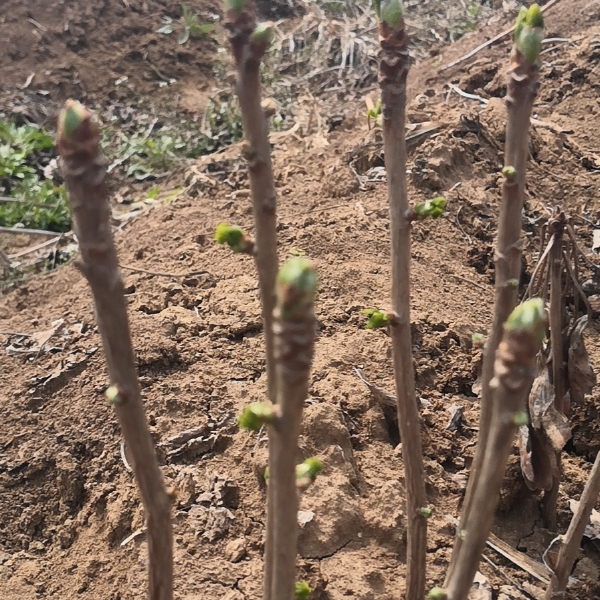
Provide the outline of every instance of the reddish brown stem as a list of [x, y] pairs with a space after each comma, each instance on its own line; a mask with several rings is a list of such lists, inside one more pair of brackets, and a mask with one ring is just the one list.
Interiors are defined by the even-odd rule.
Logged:
[[[507, 329], [496, 353], [494, 377], [489, 384], [494, 395], [492, 421], [479, 475], [473, 487], [473, 511], [467, 529], [461, 531], [462, 550], [454, 568], [445, 585], [445, 590], [448, 600], [467, 600], [487, 538], [491, 529], [504, 473], [520, 419], [525, 415], [526, 400], [535, 375], [537, 354], [540, 349], [543, 331], [543, 305], [540, 299], [529, 301], [529, 306], [536, 306], [536, 320], [524, 319], [523, 324], [513, 330]], [[524, 304], [514, 312], [524, 309]]]
[[[256, 27], [253, 0], [244, 0], [241, 10], [227, 9], [225, 17], [225, 23], [237, 70], [235, 90], [239, 101], [246, 144], [244, 148], [244, 155], [247, 160], [255, 224], [255, 253], [262, 304], [262, 314], [265, 340], [267, 381], [269, 398], [274, 404], [277, 399], [274, 351], [273, 312], [275, 304], [275, 282], [278, 266], [276, 226], [276, 196], [268, 131], [268, 122], [261, 104], [260, 64], [269, 43], [252, 37]], [[270, 600], [272, 582], [273, 512], [272, 485], [267, 489], [267, 528], [265, 550], [264, 600]], [[272, 446], [272, 430], [269, 430], [269, 448]]]
[[397, 398], [397, 408], [405, 472], [407, 504], [407, 533], [408, 541], [406, 595], [407, 600], [422, 600], [424, 595], [427, 539], [427, 520], [419, 510], [427, 505], [424, 475], [420, 423], [416, 399], [410, 325], [410, 293], [411, 227], [407, 194], [406, 169], [405, 113], [406, 107], [406, 84], [409, 67], [409, 55], [403, 21], [394, 29], [380, 21], [379, 79], [381, 91], [385, 158], [390, 208], [392, 276], [392, 308], [395, 314], [394, 324], [390, 327]]
[[111, 383], [119, 391], [115, 401], [115, 408], [127, 447], [131, 454], [133, 471], [142, 496], [147, 520], [149, 564], [149, 600], [171, 600], [173, 579], [171, 505], [158, 464], [143, 407], [132, 347], [122, 280], [120, 274], [110, 221], [110, 209], [105, 181], [106, 163], [101, 151], [99, 131], [90, 112], [69, 100], [62, 115], [58, 135], [58, 144], [82, 260], [81, 269], [88, 281], [93, 295], [98, 328], [101, 334]]
[[[458, 533], [469, 528], [469, 522], [474, 510], [473, 488], [481, 470], [490, 429], [493, 409], [493, 395], [490, 384], [493, 374], [495, 357], [502, 335], [504, 323], [516, 305], [518, 297], [518, 282], [520, 278], [522, 240], [521, 242], [522, 214], [525, 195], [526, 173], [529, 140], [528, 133], [533, 104], [538, 88], [538, 65], [529, 63], [517, 49], [513, 47], [508, 74], [506, 103], [507, 109], [507, 119], [505, 157], [505, 167], [514, 169], [512, 176], [506, 176], [504, 181], [495, 254], [496, 292], [492, 327], [486, 345], [482, 374], [482, 391], [480, 425], [477, 444]], [[460, 557], [462, 542], [461, 537], [457, 535], [446, 581], [450, 578]]]

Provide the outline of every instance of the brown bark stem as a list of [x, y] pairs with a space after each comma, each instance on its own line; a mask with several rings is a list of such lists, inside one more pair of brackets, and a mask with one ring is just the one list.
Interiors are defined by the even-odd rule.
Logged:
[[397, 398], [397, 408], [405, 472], [407, 513], [407, 535], [408, 541], [406, 595], [406, 600], [422, 600], [425, 589], [427, 534], [427, 520], [419, 511], [427, 505], [422, 450], [420, 422], [416, 400], [410, 324], [410, 291], [411, 227], [407, 194], [406, 167], [407, 157], [405, 135], [406, 85], [409, 66], [409, 56], [403, 22], [395, 31], [380, 21], [379, 79], [381, 90], [385, 161], [388, 187], [391, 237], [392, 285], [392, 309], [395, 314], [391, 328], [394, 373]]
[[[63, 170], [74, 219], [74, 229], [78, 239], [82, 262], [81, 269], [88, 281], [93, 295], [97, 322], [100, 331], [111, 383], [119, 390], [115, 408], [126, 444], [132, 458], [132, 466], [146, 511], [149, 561], [149, 600], [171, 600], [173, 583], [171, 505], [158, 464], [143, 407], [131, 340], [123, 284], [119, 271], [117, 255], [110, 223], [110, 210], [105, 180], [106, 164], [99, 145], [99, 131], [87, 110], [83, 118], [75, 131], [65, 132], [66, 126], [59, 130], [58, 144], [63, 163]], [[67, 112], [73, 104], [67, 103]]]
[[[272, 543], [271, 558], [273, 562], [271, 588], [271, 598], [279, 600], [294, 600], [298, 527], [299, 496], [296, 483], [296, 461], [298, 453], [298, 440], [301, 427], [303, 407], [308, 394], [310, 371], [313, 356], [316, 329], [313, 305], [314, 289], [304, 297], [309, 298], [303, 307], [289, 315], [284, 298], [279, 293], [274, 322], [278, 417], [270, 429], [269, 454], [269, 487], [272, 491], [270, 509], [272, 513]], [[287, 297], [294, 303], [296, 294], [293, 290]], [[283, 287], [288, 291], [293, 288]]]
[[545, 600], [559, 600], [563, 598], [578, 550], [592, 511], [600, 494], [600, 453], [598, 453], [587, 482], [584, 489], [578, 506], [574, 514], [568, 529], [561, 543], [555, 570], [548, 587], [546, 591]]
[[535, 375], [536, 356], [540, 346], [539, 338], [529, 332], [520, 330], [512, 333], [507, 332], [496, 353], [495, 374], [489, 385], [494, 395], [492, 420], [479, 475], [473, 487], [472, 512], [467, 529], [461, 530], [462, 549], [454, 569], [444, 585], [448, 600], [467, 600], [493, 521], [504, 473], [518, 426], [516, 417], [520, 413], [525, 414], [526, 400]]
[[473, 491], [483, 464], [491, 424], [493, 395], [489, 385], [493, 376], [495, 355], [502, 337], [504, 323], [516, 305], [518, 297], [518, 285], [521, 269], [521, 240], [522, 216], [525, 194], [527, 161], [529, 142], [528, 130], [534, 100], [537, 93], [539, 67], [528, 62], [517, 49], [513, 48], [508, 73], [506, 104], [507, 108], [507, 118], [505, 156], [504, 165], [515, 169], [514, 177], [506, 177], [503, 186], [495, 255], [495, 284], [496, 292], [492, 327], [486, 345], [482, 373], [482, 392], [479, 434], [459, 527], [446, 581], [451, 577], [460, 557], [462, 544], [460, 532], [470, 528], [469, 522], [473, 512], [474, 502]]
[[[253, 0], [246, 0], [241, 11], [231, 9], [226, 12], [225, 24], [237, 69], [235, 90], [239, 101], [244, 134], [247, 144], [244, 154], [247, 160], [255, 226], [255, 258], [257, 266], [262, 308], [266, 354], [267, 385], [269, 398], [274, 404], [277, 400], [274, 353], [273, 312], [275, 304], [274, 288], [278, 265], [276, 226], [276, 194], [273, 173], [267, 120], [261, 104], [260, 65], [268, 44], [251, 38], [256, 26]], [[264, 599], [270, 600], [273, 561], [271, 556], [273, 525], [272, 492], [269, 486], [267, 492], [267, 525], [266, 529]], [[272, 433], [269, 429], [269, 447], [272, 441]]]

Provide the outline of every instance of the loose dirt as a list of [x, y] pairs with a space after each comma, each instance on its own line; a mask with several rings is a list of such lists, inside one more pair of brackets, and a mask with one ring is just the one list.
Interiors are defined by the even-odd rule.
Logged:
[[[178, 492], [174, 509], [176, 598], [254, 600], [260, 597], [264, 533], [266, 441], [238, 430], [235, 419], [245, 404], [265, 397], [265, 364], [256, 276], [251, 258], [234, 256], [211, 241], [215, 225], [223, 219], [253, 230], [248, 183], [238, 147], [192, 162], [172, 175], [169, 184], [187, 191], [171, 204], [149, 207], [116, 235], [122, 265], [178, 276], [160, 276], [124, 269], [133, 338], [146, 409], [166, 480]], [[396, 600], [402, 597], [406, 554], [402, 450], [395, 429], [356, 372], [387, 391], [393, 391], [389, 337], [365, 329], [362, 308], [389, 306], [389, 227], [385, 184], [376, 180], [383, 157], [380, 132], [367, 129], [363, 107], [349, 101], [337, 126], [275, 136], [273, 153], [279, 204], [280, 259], [302, 250], [313, 260], [320, 275], [317, 347], [301, 442], [302, 457], [318, 455], [325, 470], [301, 500], [305, 519], [299, 542], [299, 574], [312, 586], [314, 600]], [[6, 600], [42, 598], [124, 600], [144, 597], [147, 548], [142, 509], [134, 482], [121, 459], [119, 427], [103, 396], [108, 375], [86, 283], [73, 265], [31, 280], [0, 299], [0, 400], [0, 591]], [[411, 69], [410, 123], [434, 122], [436, 129], [409, 140], [409, 192], [414, 203], [443, 193], [448, 199], [448, 213], [438, 221], [419, 223], [413, 229], [412, 324], [417, 392], [420, 399], [428, 494], [433, 509], [428, 546], [428, 586], [443, 582], [477, 434], [479, 400], [474, 390], [481, 356], [470, 337], [490, 326], [493, 295], [493, 246], [500, 193], [504, 124], [503, 93], [508, 40], [481, 53], [473, 60], [441, 74], [435, 70], [502, 29], [508, 21], [502, 19], [483, 32], [469, 36]], [[47, 89], [56, 105], [70, 95], [110, 101], [120, 93], [113, 80], [126, 75], [139, 95], [156, 93], [156, 82], [148, 80], [147, 60], [183, 83], [181, 89], [213, 85], [210, 59], [218, 46], [209, 40], [190, 48], [154, 34], [162, 16], [179, 8], [175, 1], [31, 2], [5, 0], [0, 11], [0, 37], [9, 57], [0, 67], [4, 94], [15, 102], [26, 92], [15, 90], [35, 71], [35, 90]], [[548, 17], [548, 36], [571, 40], [546, 45], [531, 144], [524, 226], [524, 282], [533, 269], [541, 224], [557, 203], [571, 215], [579, 245], [591, 257], [593, 223], [600, 219], [600, 158], [596, 142], [600, 135], [600, 3], [560, 2]], [[494, 533], [537, 561], [556, 533], [541, 529], [539, 501], [524, 485], [515, 449], [506, 476]], [[600, 393], [597, 387], [584, 404], [572, 407], [573, 438], [564, 457], [564, 480], [559, 498], [559, 532], [564, 533], [570, 518], [568, 499], [578, 499], [600, 443]], [[497, 597], [522, 598], [516, 584], [533, 596], [544, 585], [496, 553], [485, 552], [493, 562], [480, 565]], [[585, 540], [571, 597], [599, 598], [600, 548]], [[596, 312], [585, 337], [593, 366], [600, 371], [600, 326]], [[200, 443], [177, 452], [168, 438], [195, 427], [201, 428]], [[489, 99], [486, 106], [451, 92], [446, 83]], [[465, 409], [462, 428], [448, 428], [456, 404]], [[188, 2], [205, 16], [219, 10], [209, 2]]]

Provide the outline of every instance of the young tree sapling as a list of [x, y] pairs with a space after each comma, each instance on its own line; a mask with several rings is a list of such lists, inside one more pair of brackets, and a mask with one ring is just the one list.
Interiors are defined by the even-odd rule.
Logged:
[[101, 335], [111, 383], [106, 395], [117, 413], [125, 441], [132, 457], [132, 466], [146, 512], [149, 562], [149, 600], [172, 600], [173, 588], [171, 504], [158, 464], [143, 407], [132, 346], [123, 287], [110, 221], [110, 209], [106, 184], [106, 163], [100, 147], [100, 131], [89, 110], [77, 102], [68, 100], [60, 114], [58, 128], [58, 147], [74, 220], [74, 229], [78, 239], [82, 262], [79, 267], [88, 281], [93, 295], [97, 324]]

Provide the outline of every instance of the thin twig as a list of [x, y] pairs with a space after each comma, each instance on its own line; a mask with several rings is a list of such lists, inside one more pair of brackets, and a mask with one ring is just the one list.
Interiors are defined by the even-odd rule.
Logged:
[[458, 226], [461, 231], [468, 241], [471, 246], [472, 244], [472, 240], [471, 238], [466, 232], [462, 226], [459, 219], [460, 211], [462, 210], [463, 206], [461, 205], [457, 212], [455, 219]]
[[10, 258], [14, 260], [15, 259], [20, 258], [28, 254], [30, 254], [36, 251], [44, 248], [51, 245], [56, 244], [66, 235], [62, 234], [55, 238], [46, 241], [36, 245], [27, 249], [14, 254], [10, 255]]
[[192, 271], [183, 274], [160, 272], [153, 271], [131, 266], [127, 265], [119, 264], [120, 268], [130, 271], [153, 276], [173, 278], [184, 278], [196, 276], [201, 275], [206, 275], [210, 273], [204, 270]]
[[60, 206], [57, 204], [48, 204], [32, 202], [24, 199], [20, 199], [2, 196], [0, 196], [0, 203], [10, 203], [27, 204], [25, 205], [41, 208], [51, 209], [55, 209]]
[[448, 274], [452, 277], [458, 280], [460, 280], [469, 284], [477, 288], [483, 290], [481, 291], [489, 292], [489, 289], [482, 285], [459, 275], [453, 274]]
[[[57, 232], [50, 231], [38, 229], [32, 229], [16, 227], [0, 227], [0, 233], [23, 234], [33, 235], [48, 236], [57, 237]], [[61, 235], [68, 235], [73, 232], [68, 232]]]

